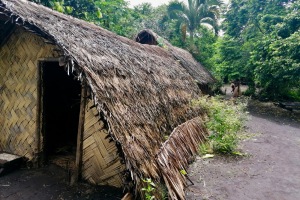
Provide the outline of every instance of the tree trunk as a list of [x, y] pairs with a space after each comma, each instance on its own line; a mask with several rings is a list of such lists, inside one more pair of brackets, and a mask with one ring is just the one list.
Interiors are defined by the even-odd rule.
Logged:
[[194, 41], [194, 31], [192, 30], [190, 30], [190, 41], [192, 45]]

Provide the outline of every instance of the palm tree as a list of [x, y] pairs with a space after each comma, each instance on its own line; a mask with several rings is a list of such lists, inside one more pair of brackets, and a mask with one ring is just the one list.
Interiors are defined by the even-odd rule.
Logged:
[[180, 2], [176, 1], [171, 2], [168, 7], [168, 13], [170, 18], [179, 20], [183, 26], [183, 27], [187, 27], [187, 28], [189, 32], [191, 41], [193, 41], [194, 36], [195, 32], [199, 27], [200, 25], [204, 24], [208, 24], [212, 26], [216, 35], [218, 32], [218, 21], [220, 14], [220, 7], [223, 3], [223, 1], [221, 0], [188, 0], [188, 4], [182, 3], [184, 2]]

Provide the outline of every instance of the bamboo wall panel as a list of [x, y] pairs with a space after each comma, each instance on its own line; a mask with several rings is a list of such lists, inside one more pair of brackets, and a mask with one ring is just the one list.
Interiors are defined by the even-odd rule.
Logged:
[[92, 101], [88, 101], [86, 109], [84, 128], [83, 143], [83, 167], [82, 174], [83, 178], [87, 180], [92, 183], [102, 185], [109, 185], [117, 187], [121, 187], [123, 185], [122, 180], [122, 173], [125, 169], [125, 165], [121, 164], [120, 159], [117, 153], [115, 142], [109, 142], [109, 138], [105, 139], [107, 132], [104, 127], [104, 123], [98, 120], [99, 116], [95, 117], [98, 112], [96, 108], [91, 108], [93, 105]]
[[20, 28], [17, 28], [6, 43], [0, 47], [0, 151], [5, 151], [27, 157], [29, 160], [33, 159], [37, 149], [36, 127], [37, 109], [37, 96], [38, 60], [41, 58], [52, 57], [56, 57], [56, 56], [53, 50], [54, 46], [47, 44], [39, 37]]

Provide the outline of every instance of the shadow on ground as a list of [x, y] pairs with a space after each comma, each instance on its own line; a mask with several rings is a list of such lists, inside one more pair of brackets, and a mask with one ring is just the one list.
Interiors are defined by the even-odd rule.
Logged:
[[50, 165], [44, 168], [34, 169], [21, 169], [0, 177], [0, 200], [7, 200], [51, 200], [49, 199], [58, 200], [83, 200], [87, 199], [92, 200], [117, 200], [122, 198], [122, 190], [113, 187], [101, 186], [93, 186], [89, 184], [85, 183], [80, 183], [75, 186], [69, 186], [68, 181], [68, 174], [61, 168], [55, 165]]

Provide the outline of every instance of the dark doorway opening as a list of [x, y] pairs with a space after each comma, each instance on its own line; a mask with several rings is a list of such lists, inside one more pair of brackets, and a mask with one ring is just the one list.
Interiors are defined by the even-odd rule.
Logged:
[[136, 38], [136, 42], [138, 42], [142, 44], [157, 45], [158, 45], [158, 44], [154, 36], [150, 33], [145, 30], [141, 32], [140, 32]]
[[75, 166], [76, 149], [78, 126], [80, 107], [80, 103], [81, 85], [79, 81], [78, 82], [72, 74], [68, 75], [66, 71], [61, 67], [59, 66], [58, 62], [44, 62], [41, 69], [42, 75], [41, 74], [42, 90], [42, 129], [45, 158], [46, 163], [52, 162], [62, 167], [69, 169]]

